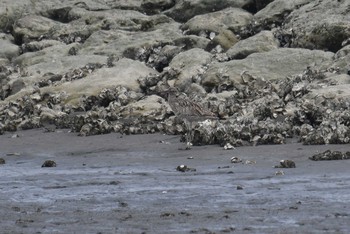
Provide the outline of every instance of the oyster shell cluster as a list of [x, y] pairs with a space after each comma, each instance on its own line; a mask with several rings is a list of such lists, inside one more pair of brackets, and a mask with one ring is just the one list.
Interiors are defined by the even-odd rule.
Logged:
[[[262, 78], [250, 76], [246, 73], [242, 75], [243, 82], [239, 84], [231, 84], [220, 88], [220, 94], [214, 90], [209, 94], [188, 91], [184, 89], [192, 98], [218, 115], [222, 119], [201, 122], [194, 125], [192, 143], [196, 145], [213, 144], [238, 146], [245, 145], [272, 144], [283, 144], [287, 138], [298, 137], [305, 144], [350, 143], [350, 119], [349, 102], [340, 98], [336, 99], [322, 96], [312, 99], [306, 97], [310, 89], [318, 85], [329, 85], [320, 71], [307, 69], [304, 73], [276, 81], [267, 81]], [[56, 93], [44, 93], [39, 89], [34, 89], [29, 93], [15, 100], [8, 102], [0, 108], [0, 132], [45, 127], [50, 125], [56, 128], [68, 128], [82, 136], [119, 132], [125, 134], [139, 134], [159, 132], [164, 132], [170, 134], [185, 134], [187, 130], [184, 126], [183, 120], [173, 116], [173, 112], [162, 95], [167, 83], [176, 78], [178, 74], [177, 70], [168, 69], [157, 75], [152, 75], [139, 79], [142, 89], [138, 92], [122, 86], [104, 89], [95, 95], [81, 97], [79, 105], [73, 106], [66, 103], [67, 96], [64, 92]]]
[[350, 159], [350, 152], [347, 152], [343, 153], [339, 151], [333, 151], [327, 150], [327, 151], [313, 155], [314, 156], [309, 157], [309, 159], [314, 161], [329, 160], [343, 160]]

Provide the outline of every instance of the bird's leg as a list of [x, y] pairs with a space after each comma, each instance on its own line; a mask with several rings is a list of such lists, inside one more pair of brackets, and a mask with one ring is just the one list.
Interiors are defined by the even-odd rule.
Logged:
[[186, 149], [191, 149], [192, 143], [191, 144], [192, 138], [192, 122], [190, 121], [186, 121], [187, 132], [186, 139], [187, 143], [186, 141]]

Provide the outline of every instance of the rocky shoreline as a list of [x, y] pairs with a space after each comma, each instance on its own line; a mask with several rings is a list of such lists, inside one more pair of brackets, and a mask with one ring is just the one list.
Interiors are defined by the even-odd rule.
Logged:
[[184, 134], [186, 130], [180, 120], [175, 118], [166, 100], [161, 94], [167, 84], [174, 86], [218, 115], [220, 120], [195, 126], [193, 143], [197, 145], [212, 144], [224, 145], [229, 143], [235, 146], [284, 143], [287, 138], [298, 138], [303, 144], [342, 144], [350, 142], [349, 80], [349, 42], [350, 30], [348, 9], [350, 1], [277, 0], [273, 1], [233, 0], [217, 1], [191, 0], [61, 1], [55, 0], [19, 1], [5, 0], [0, 9], [0, 85], [0, 133], [36, 128], [52, 131], [61, 128], [68, 128], [82, 136], [110, 133], [137, 134], [160, 132], [171, 134]]

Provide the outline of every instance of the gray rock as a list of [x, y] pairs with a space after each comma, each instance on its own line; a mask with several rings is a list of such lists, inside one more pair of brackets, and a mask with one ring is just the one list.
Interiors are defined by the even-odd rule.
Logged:
[[[10, 61], [6, 58], [0, 58], [0, 67], [2, 67], [2, 68], [7, 66], [10, 65]], [[0, 80], [3, 78], [1, 74], [0, 76]], [[2, 71], [1, 73], [3, 73]]]
[[150, 121], [157, 121], [164, 120], [164, 118], [166, 114], [166, 109], [165, 107], [166, 103], [164, 99], [156, 95], [152, 95], [150, 96], [144, 97], [144, 98], [136, 102], [131, 103], [123, 108], [122, 108], [120, 113], [122, 118], [128, 118], [126, 119], [133, 118], [146, 118]]
[[1, 47], [0, 54], [0, 58], [4, 58], [10, 60], [11, 60], [19, 55], [20, 51], [19, 47], [18, 46], [14, 44], [13, 38], [10, 37], [5, 34], [0, 33], [0, 49]]
[[227, 29], [222, 29], [219, 34], [214, 37], [208, 44], [206, 48], [207, 51], [211, 51], [214, 49], [216, 50], [213, 52], [221, 53], [226, 51], [234, 45], [239, 41], [235, 34], [231, 31]]
[[21, 49], [22, 49], [22, 53], [33, 52], [39, 51], [49, 47], [55, 46], [59, 46], [59, 45], [63, 46], [64, 43], [56, 40], [44, 40], [46, 39], [39, 41], [34, 41], [27, 43], [22, 44]]
[[[33, 84], [38, 84], [41, 82], [47, 82], [48, 80], [55, 81], [60, 77], [64, 77], [67, 73], [81, 68], [89, 64], [106, 64], [107, 60], [107, 56], [93, 55], [85, 55], [69, 56], [68, 52], [75, 44], [68, 45], [60, 44], [54, 46], [48, 47], [36, 52], [28, 52], [16, 58], [14, 62], [21, 67], [21, 74], [12, 74], [10, 77], [10, 83], [15, 83], [18, 79], [26, 84], [20, 87], [26, 87], [30, 88]], [[17, 89], [12, 89], [11, 93], [12, 95], [21, 90]], [[56, 78], [52, 78], [55, 76]]]
[[221, 82], [241, 83], [242, 81], [241, 73], [247, 70], [250, 76], [262, 78], [266, 80], [272, 80], [281, 79], [291, 75], [294, 75], [302, 72], [309, 66], [318, 66], [323, 64], [323, 63], [331, 61], [334, 54], [330, 52], [324, 52], [319, 50], [293, 49], [284, 48], [270, 51], [263, 53], [258, 53], [252, 54], [246, 58], [241, 60], [234, 60], [222, 63], [212, 63], [209, 67], [207, 71], [203, 76], [202, 85], [209, 90], [217, 88]]
[[49, 33], [50, 30], [55, 30], [55, 28], [58, 28], [62, 26], [61, 23], [47, 18], [45, 17], [34, 15], [27, 15], [17, 21], [14, 28], [14, 35], [16, 39], [17, 40], [21, 42], [29, 42], [32, 40], [36, 40], [48, 33]]
[[335, 52], [342, 48], [344, 41], [350, 37], [350, 30], [348, 9], [350, 6], [350, 1], [338, 1], [327, 0], [319, 2], [311, 1], [309, 4], [302, 6], [291, 13], [286, 20], [283, 26], [284, 29], [293, 29], [294, 39], [291, 45], [293, 47], [299, 47], [313, 49], [320, 49]]
[[345, 73], [349, 74], [350, 68], [349, 62], [350, 56], [350, 45], [347, 45], [342, 48], [343, 49], [338, 50], [334, 57], [334, 61], [330, 67], [334, 69], [336, 72]]
[[[143, 9], [141, 6], [143, 1], [137, 0], [124, 0], [120, 1], [107, 1], [104, 3], [112, 9], [122, 9], [135, 10], [142, 11]], [[91, 0], [94, 2], [97, 2], [95, 1]]]
[[68, 95], [67, 102], [73, 105], [77, 106], [81, 97], [86, 96], [96, 95], [105, 88], [110, 88], [118, 86], [122, 86], [126, 87], [131, 90], [136, 91], [140, 91], [140, 86], [138, 80], [141, 77], [145, 77], [151, 74], [158, 74], [158, 72], [148, 67], [143, 63], [125, 58], [120, 60], [116, 63], [114, 67], [108, 68], [102, 68], [82, 79], [75, 80], [71, 82], [65, 82], [57, 86], [44, 88], [44, 91], [59, 92], [65, 91]]
[[238, 42], [231, 48], [226, 52], [229, 58], [232, 59], [243, 59], [247, 57], [249, 55], [254, 53], [258, 53], [265, 52], [279, 48], [279, 43], [277, 39], [276, 39], [271, 31], [263, 31], [251, 37], [244, 40], [242, 40]]
[[228, 29], [234, 32], [238, 32], [241, 27], [246, 26], [250, 22], [252, 18], [252, 14], [242, 9], [238, 8], [230, 8], [232, 7], [218, 11], [201, 15], [197, 15], [184, 24], [181, 28], [188, 34], [205, 35], [208, 37], [210, 33], [214, 33], [218, 34], [224, 29]]
[[270, 3], [264, 8], [257, 12], [254, 16], [254, 20], [259, 22], [258, 23], [258, 24], [262, 24], [269, 27], [270, 29], [271, 25], [281, 25], [282, 23], [285, 19], [293, 10], [297, 9], [301, 6], [302, 6], [314, 1], [310, 0], [296, 0], [292, 1], [288, 0], [275, 0]]
[[208, 39], [200, 36], [192, 35], [184, 35], [186, 36], [181, 36], [175, 39], [174, 41], [175, 45], [176, 45], [184, 49], [185, 50], [189, 50], [195, 48], [197, 48], [206, 49], [211, 40]]
[[156, 14], [164, 11], [174, 6], [175, 5], [175, 1], [171, 0], [143, 0], [141, 4], [141, 6], [142, 10], [146, 12], [148, 14]]
[[174, 40], [182, 35], [179, 29], [179, 25], [177, 23], [165, 24], [162, 28], [147, 32], [132, 32], [119, 30], [103, 31], [98, 31], [92, 34], [85, 42], [82, 46], [81, 50], [79, 50], [79, 54], [87, 54], [112, 55], [119, 58], [124, 56], [128, 58], [146, 60], [148, 50], [161, 45], [172, 44], [173, 40]]
[[264, 8], [270, 3], [274, 1], [275, 0], [255, 0], [255, 7], [257, 11], [258, 11]]
[[195, 76], [205, 71], [205, 66], [211, 62], [212, 58], [211, 54], [201, 49], [196, 48], [180, 53], [176, 56], [174, 58], [169, 65], [173, 69], [179, 71], [179, 73], [175, 80], [176, 85], [182, 89], [184, 89], [190, 85]]
[[180, 0], [176, 1], [176, 5], [172, 8], [164, 12], [167, 15], [180, 22], [185, 22], [195, 16], [221, 10], [230, 7], [244, 8], [244, 7], [252, 4], [254, 2], [251, 0], [223, 0], [217, 1], [197, 0]]
[[30, 2], [29, 0], [4, 0], [1, 2], [0, 9], [0, 29], [1, 29], [5, 32], [12, 30], [13, 25], [17, 23], [18, 19], [22, 17], [24, 14], [28, 14], [32, 10], [28, 7]]

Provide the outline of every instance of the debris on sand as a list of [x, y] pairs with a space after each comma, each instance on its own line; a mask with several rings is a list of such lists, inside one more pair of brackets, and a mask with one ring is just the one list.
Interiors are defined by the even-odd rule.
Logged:
[[243, 160], [239, 158], [234, 156], [234, 157], [231, 158], [231, 163], [241, 163], [242, 161]]
[[285, 175], [283, 171], [281, 169], [280, 171], [276, 171], [275, 174], [277, 176]]
[[230, 143], [226, 143], [224, 147], [225, 150], [232, 150], [236, 148]]
[[42, 165], [41, 167], [56, 167], [57, 165], [55, 161], [51, 160], [46, 160]]
[[1, 158], [0, 159], [0, 165], [5, 164], [5, 159]]
[[244, 164], [256, 164], [256, 161], [254, 160], [246, 160]]
[[197, 170], [195, 168], [191, 168], [186, 165], [180, 165], [178, 166], [177, 166], [176, 170], [182, 172], [192, 171], [192, 172]]
[[281, 160], [280, 163], [280, 165], [277, 165], [273, 167], [275, 168], [295, 168], [296, 166], [294, 161], [290, 160]]
[[343, 153], [339, 151], [332, 151], [328, 150], [324, 152], [316, 154], [310, 157], [309, 158], [309, 159], [314, 161], [329, 160], [341, 160], [350, 159], [350, 152]]

